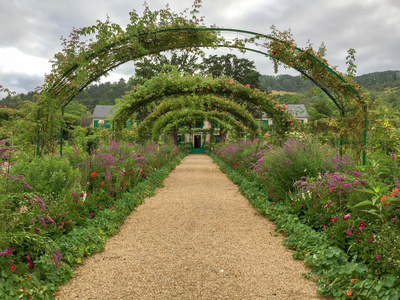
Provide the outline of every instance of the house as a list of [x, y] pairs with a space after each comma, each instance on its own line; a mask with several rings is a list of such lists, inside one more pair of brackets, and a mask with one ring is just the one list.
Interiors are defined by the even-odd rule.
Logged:
[[110, 129], [111, 125], [108, 120], [106, 120], [112, 113], [114, 105], [96, 105], [92, 115], [92, 127], [105, 127]]
[[[111, 128], [111, 124], [110, 123], [107, 119], [113, 112], [114, 105], [96, 105], [93, 113], [91, 117], [92, 121], [91, 122], [91, 126], [94, 127], [100, 127]], [[125, 127], [131, 127], [132, 125], [132, 121], [127, 121]]]
[[[295, 116], [295, 118], [299, 120], [302, 124], [308, 123], [309, 116], [306, 108], [304, 104], [288, 104], [287, 107], [286, 111], [290, 113]], [[276, 123], [273, 119], [269, 117], [263, 112], [260, 121], [261, 125], [267, 126], [268, 125], [273, 125]]]

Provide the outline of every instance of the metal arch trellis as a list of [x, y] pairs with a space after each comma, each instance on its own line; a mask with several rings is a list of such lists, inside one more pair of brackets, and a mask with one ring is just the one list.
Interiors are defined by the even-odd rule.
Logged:
[[[132, 38], [137, 39], [177, 32], [183, 32], [187, 33], [194, 32], [215, 32], [220, 35], [223, 32], [231, 32], [239, 34], [244, 34], [252, 36], [252, 39], [239, 40], [239, 43], [231, 44], [232, 43], [218, 44], [210, 44], [190, 46], [183, 45], [179, 47], [175, 46], [171, 47], [166, 47], [153, 52], [149, 50], [147, 52], [136, 55], [133, 52], [132, 56], [122, 59], [106, 67], [97, 73], [93, 74], [79, 86], [74, 86], [70, 87], [69, 82], [77, 76], [76, 70], [81, 66], [77, 63], [72, 66], [54, 83], [45, 91], [51, 96], [56, 97], [60, 90], [66, 89], [66, 95], [68, 96], [60, 101], [60, 105], [63, 113], [65, 107], [74, 97], [80, 93], [90, 84], [106, 74], [110, 71], [127, 62], [141, 57], [158, 53], [170, 50], [186, 48], [215, 48], [222, 47], [235, 48], [244, 51], [250, 51], [264, 55], [264, 56], [273, 57], [270, 53], [245, 47], [244, 44], [262, 38], [284, 44], [287, 42], [270, 35], [267, 35], [251, 31], [227, 28], [177, 28], [175, 29], [166, 29], [138, 34], [132, 37], [128, 37], [103, 47], [100, 51], [89, 54], [86, 58], [86, 63], [100, 57], [100, 55], [106, 52], [118, 51], [119, 46], [129, 43]], [[324, 92], [333, 102], [338, 108], [343, 118], [346, 112], [354, 110], [354, 108], [346, 110], [344, 105], [330, 92], [328, 87], [324, 85], [324, 82], [313, 76], [311, 76], [299, 66], [286, 64], [287, 66], [296, 70], [310, 80]], [[354, 90], [342, 76], [333, 70], [323, 62], [313, 55], [295, 46], [293, 50], [306, 55], [311, 60], [323, 67], [323, 69], [343, 83], [343, 87], [356, 97], [360, 97], [357, 91]], [[365, 106], [365, 121], [362, 145], [366, 146], [367, 113]], [[39, 145], [40, 135], [38, 138], [38, 146], [37, 150], [38, 156], [40, 150]], [[62, 156], [62, 136], [61, 134], [60, 150]], [[363, 164], [365, 164], [365, 149], [363, 155]], [[40, 116], [38, 113], [38, 121]]]

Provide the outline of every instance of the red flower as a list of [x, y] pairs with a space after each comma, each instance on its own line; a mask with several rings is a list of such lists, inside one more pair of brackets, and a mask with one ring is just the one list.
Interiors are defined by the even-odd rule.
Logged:
[[33, 264], [29, 259], [25, 262], [28, 264], [28, 269], [33, 269]]
[[15, 268], [14, 264], [11, 263], [9, 267], [10, 270], [15, 270]]
[[100, 204], [98, 204], [97, 207], [100, 208]]
[[272, 54], [275, 55], [276, 55], [277, 51], [276, 50], [272, 50]]
[[386, 199], [387, 199], [387, 196], [386, 195], [384, 196], [379, 200], [382, 202]]
[[332, 223], [335, 223], [337, 219], [333, 218], [331, 220]]
[[103, 182], [101, 182], [101, 186], [104, 186], [106, 184]]
[[91, 177], [95, 178], [94, 177], [98, 174], [95, 172], [94, 172], [92, 174], [91, 172]]
[[358, 225], [361, 231], [365, 226], [365, 223], [364, 222], [360, 222]]
[[114, 188], [110, 187], [110, 191], [113, 191], [113, 189]]

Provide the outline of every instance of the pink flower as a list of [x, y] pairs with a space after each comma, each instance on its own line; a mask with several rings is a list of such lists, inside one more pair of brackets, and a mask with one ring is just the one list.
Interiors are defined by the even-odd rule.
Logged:
[[349, 228], [346, 232], [347, 235], [351, 235], [352, 233], [350, 229]]
[[78, 195], [74, 192], [73, 194], [72, 192], [72, 196], [75, 197]]
[[342, 219], [345, 221], [346, 220], [352, 215], [348, 214], [345, 214], [347, 215], [344, 215]]
[[331, 221], [333, 223], [335, 223], [337, 220], [338, 219], [332, 218]]
[[380, 256], [378, 255], [376, 255], [376, 259], [379, 260], [380, 258]]
[[363, 222], [359, 222], [358, 227], [359, 225], [360, 230], [361, 230], [365, 227], [365, 223]]
[[10, 270], [15, 270], [15, 268], [14, 264], [11, 263], [9, 267]]

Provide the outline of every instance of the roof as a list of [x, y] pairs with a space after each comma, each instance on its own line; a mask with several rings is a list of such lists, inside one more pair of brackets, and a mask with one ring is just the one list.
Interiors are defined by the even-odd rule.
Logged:
[[[309, 116], [306, 108], [304, 104], [290, 104], [286, 106], [288, 107], [286, 110], [286, 111], [291, 113], [297, 118], [309, 118]], [[264, 111], [262, 114], [262, 118], [268, 118]]]
[[92, 115], [92, 119], [104, 119], [108, 117], [113, 113], [112, 110], [114, 106], [112, 105], [96, 105], [94, 111]]
[[285, 111], [291, 112], [295, 117], [300, 118], [309, 118], [309, 116], [306, 108], [304, 104], [289, 104], [287, 110]]

